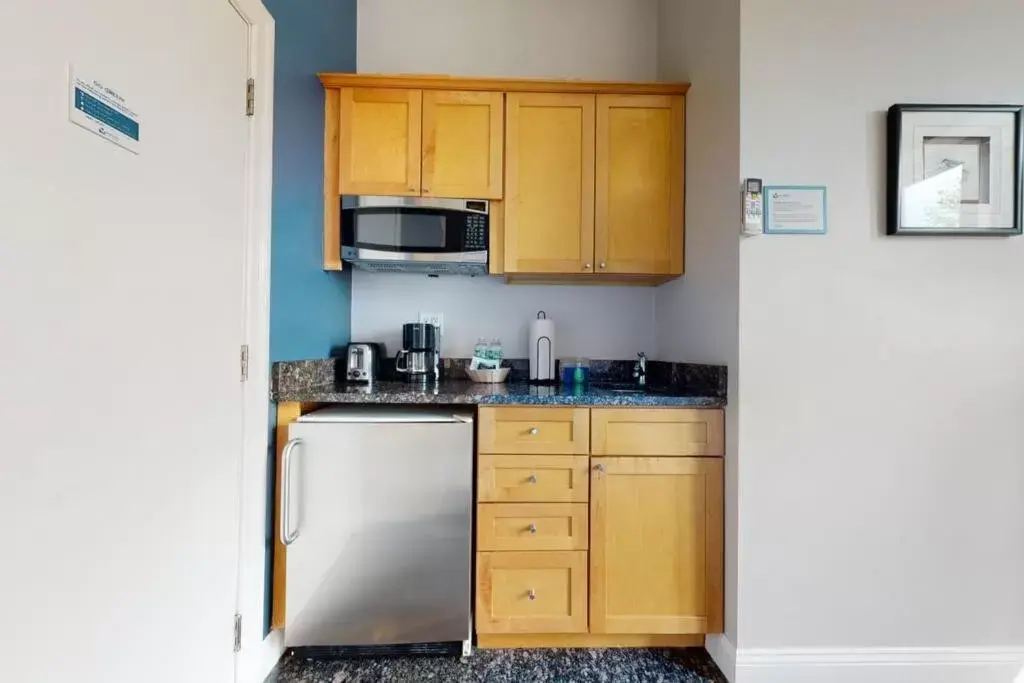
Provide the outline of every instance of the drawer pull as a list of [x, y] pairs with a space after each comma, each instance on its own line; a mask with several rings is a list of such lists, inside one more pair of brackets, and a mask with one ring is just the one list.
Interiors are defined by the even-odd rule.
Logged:
[[526, 481], [530, 484], [536, 484], [537, 482], [537, 478], [535, 474], [531, 474]]
[[528, 592], [528, 596], [529, 600], [535, 600], [536, 598], [536, 594], [534, 590], [530, 589]]
[[532, 523], [528, 525], [527, 530], [528, 530], [530, 534], [536, 534], [537, 529], [535, 524]]
[[529, 434], [534, 436], [539, 434], [539, 429], [535, 427], [533, 427], [529, 429]]

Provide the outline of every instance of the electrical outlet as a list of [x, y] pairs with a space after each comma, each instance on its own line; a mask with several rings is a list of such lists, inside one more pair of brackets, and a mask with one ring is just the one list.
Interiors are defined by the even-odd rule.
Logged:
[[444, 329], [444, 317], [442, 313], [433, 313], [419, 312], [419, 322], [424, 323], [430, 323], [438, 327], [439, 332], [443, 335]]

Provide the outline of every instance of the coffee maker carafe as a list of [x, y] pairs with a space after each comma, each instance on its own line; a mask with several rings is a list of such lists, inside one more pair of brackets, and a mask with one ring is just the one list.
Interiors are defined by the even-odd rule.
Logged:
[[422, 382], [435, 381], [439, 379], [440, 356], [440, 334], [438, 329], [435, 325], [428, 323], [405, 323], [402, 331], [403, 347], [395, 357], [395, 368], [397, 372], [404, 375], [409, 381]]

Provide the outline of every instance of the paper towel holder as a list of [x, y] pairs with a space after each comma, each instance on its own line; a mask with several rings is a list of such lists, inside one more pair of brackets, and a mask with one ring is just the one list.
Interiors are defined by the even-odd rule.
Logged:
[[[557, 376], [553, 354], [553, 341], [548, 335], [539, 335], [534, 342], [533, 357], [536, 362], [536, 378], [531, 377], [528, 383], [539, 385], [553, 385], [557, 383]], [[536, 320], [546, 320], [547, 316], [545, 311], [541, 310], [537, 314]], [[541, 361], [542, 355], [542, 349], [546, 349], [547, 354], [546, 359], [546, 363], [542, 365]], [[541, 367], [544, 367], [543, 374], [548, 376], [543, 378], [539, 377], [542, 373]]]

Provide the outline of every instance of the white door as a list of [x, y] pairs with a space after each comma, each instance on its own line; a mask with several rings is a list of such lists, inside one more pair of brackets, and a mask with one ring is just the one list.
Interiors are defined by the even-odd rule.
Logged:
[[[244, 108], [248, 27], [226, 0], [5, 0], [0, 8], [0, 86], [4, 103], [0, 110], [0, 429], [4, 442], [0, 454], [0, 515], [5, 530], [0, 575], [5, 616], [0, 622], [1, 677], [11, 681], [228, 682], [233, 679], [232, 622], [236, 598], [242, 406], [239, 360], [243, 317], [244, 188], [248, 125]], [[139, 154], [135, 155], [68, 121], [68, 65], [118, 91], [141, 117]]]

